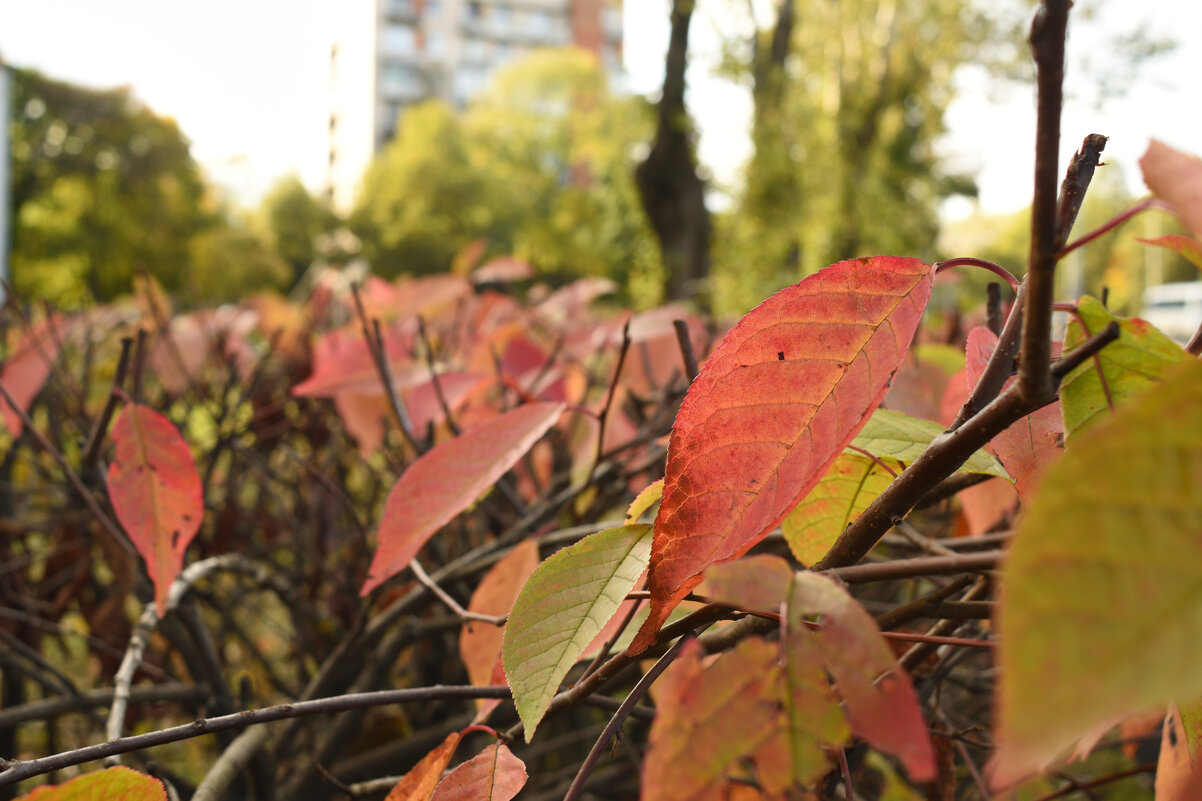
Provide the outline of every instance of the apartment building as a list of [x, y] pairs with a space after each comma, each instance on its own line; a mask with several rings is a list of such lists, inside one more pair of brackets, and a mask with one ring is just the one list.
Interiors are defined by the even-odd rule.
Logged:
[[620, 76], [622, 56], [622, 0], [340, 0], [331, 20], [329, 142], [326, 195], [337, 210], [345, 212], [353, 205], [357, 184], [371, 159], [395, 134], [406, 106], [431, 97], [440, 98], [460, 108], [485, 87], [494, 71], [533, 49], [574, 44], [593, 52], [616, 80]]

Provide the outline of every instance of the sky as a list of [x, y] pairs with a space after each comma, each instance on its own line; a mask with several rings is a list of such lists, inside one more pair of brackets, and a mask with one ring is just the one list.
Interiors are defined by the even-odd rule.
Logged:
[[[157, 112], [175, 118], [193, 145], [193, 154], [236, 203], [252, 206], [277, 177], [296, 172], [312, 189], [320, 186], [325, 157], [327, 48], [322, 22], [327, 0], [207, 0], [206, 4], [164, 0], [0, 0], [0, 57], [12, 65], [38, 68], [52, 77], [98, 87], [130, 85], [138, 97]], [[1202, 4], [1195, 0], [1112, 0], [1102, 3], [1094, 24], [1072, 27], [1066, 104], [1062, 127], [1062, 158], [1068, 158], [1088, 132], [1111, 136], [1105, 160], [1123, 171], [1134, 191], [1140, 192], [1137, 161], [1152, 136], [1189, 152], [1202, 153], [1202, 45]], [[976, 173], [981, 190], [979, 209], [991, 213], [1017, 210], [1030, 199], [1035, 101], [1031, 90], [1021, 86], [1000, 92], [978, 71], [964, 70], [958, 77], [959, 93], [948, 113], [950, 132], [940, 148], [959, 167]], [[688, 104], [701, 129], [700, 158], [719, 185], [734, 185], [749, 150], [746, 133], [751, 106], [747, 90], [712, 76], [722, 34], [745, 31], [749, 24], [730, 0], [701, 0], [692, 30]], [[1154, 34], [1176, 36], [1181, 44], [1174, 53], [1144, 64], [1128, 96], [1099, 107], [1094, 103], [1082, 54], [1105, 59], [1104, 37], [1143, 21]], [[668, 34], [668, 0], [624, 0], [627, 88], [648, 95], [659, 89]], [[947, 217], [962, 217], [975, 208], [964, 203], [945, 206]], [[1078, 0], [1078, 11], [1100, 3]], [[755, 0], [761, 12], [769, 9], [766, 0]]]

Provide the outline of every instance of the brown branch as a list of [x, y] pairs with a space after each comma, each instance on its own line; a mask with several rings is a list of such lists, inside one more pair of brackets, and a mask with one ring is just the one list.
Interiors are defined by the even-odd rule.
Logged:
[[1055, 247], [1058, 251], [1064, 247], [1075, 221], [1096, 168], [1100, 163], [1100, 154], [1104, 150], [1108, 137], [1098, 134], [1090, 134], [1085, 137], [1081, 147], [1074, 156], [1069, 165], [1064, 179], [1061, 185], [1056, 218]]
[[0, 787], [14, 784], [27, 778], [96, 760], [218, 732], [242, 729], [252, 725], [299, 717], [407, 703], [425, 703], [444, 700], [471, 700], [485, 698], [510, 698], [509, 687], [501, 685], [476, 687], [460, 686], [439, 686], [349, 694], [335, 697], [242, 711], [229, 715], [197, 720], [191, 723], [83, 747], [45, 757], [29, 760], [11, 760], [0, 763], [5, 769], [0, 772]]
[[1031, 240], [1028, 271], [1025, 281], [1028, 291], [1019, 369], [1019, 394], [1031, 411], [1049, 402], [1053, 390], [1050, 372], [1051, 310], [1054, 299], [1054, 280], [1059, 248], [1057, 244], [1057, 183], [1059, 176], [1058, 156], [1063, 92], [1064, 59], [1069, 0], [1044, 0], [1032, 21], [1029, 39], [1037, 70], [1037, 107], [1034, 191], [1031, 216]]
[[673, 320], [674, 329], [682, 355], [688, 381], [692, 382], [698, 374], [699, 366], [697, 358], [692, 345], [689, 329], [686, 320]]
[[995, 570], [999, 565], [1004, 552], [995, 550], [961, 555], [924, 557], [834, 568], [828, 571], [846, 583], [851, 584], [935, 575], [986, 571]]

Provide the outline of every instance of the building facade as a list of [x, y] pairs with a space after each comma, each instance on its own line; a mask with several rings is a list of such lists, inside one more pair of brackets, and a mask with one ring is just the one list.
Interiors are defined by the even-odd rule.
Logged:
[[372, 157], [394, 136], [405, 107], [434, 96], [460, 108], [486, 86], [494, 71], [536, 48], [576, 45], [594, 53], [612, 76], [620, 76], [622, 56], [621, 0], [342, 0], [331, 18], [329, 147], [325, 194], [336, 210], [346, 213], [353, 205], [358, 184]]

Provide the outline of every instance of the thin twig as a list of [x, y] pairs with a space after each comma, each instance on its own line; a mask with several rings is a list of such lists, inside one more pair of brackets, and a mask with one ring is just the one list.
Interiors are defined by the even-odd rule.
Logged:
[[699, 364], [693, 348], [687, 321], [678, 319], [673, 321], [674, 328], [682, 356], [688, 381], [692, 382], [699, 373]]
[[630, 335], [630, 319], [628, 318], [623, 326], [622, 339], [617, 362], [604, 404], [598, 416], [598, 428], [596, 449], [586, 485], [591, 482], [593, 474], [602, 460], [605, 429], [620, 376], [631, 344]]
[[987, 285], [986, 312], [986, 325], [994, 334], [1000, 336], [1003, 323], [1000, 285], [995, 282], [991, 282]]
[[[126, 711], [131, 698], [132, 681], [141, 663], [148, 640], [157, 627], [160, 619], [155, 602], [147, 603], [130, 639], [127, 649], [114, 679], [114, 694], [106, 729], [106, 737], [110, 740], [118, 740], [122, 735]], [[266, 573], [265, 569], [238, 554], [227, 554], [205, 559], [191, 564], [178, 575], [169, 588], [166, 605], [166, 612], [174, 610], [197, 581], [217, 570], [238, 570], [258, 576]], [[110, 759], [110, 764], [119, 764], [118, 751]]]
[[226, 793], [230, 786], [254, 756], [267, 742], [269, 730], [266, 726], [260, 726], [242, 732], [221, 754], [206, 774], [192, 797], [192, 801], [215, 801], [227, 797]]
[[425, 586], [449, 608], [456, 616], [465, 621], [479, 621], [499, 627], [505, 624], [506, 616], [489, 615], [470, 611], [464, 608], [429, 576], [416, 558], [410, 561], [409, 565], [419, 582]]
[[1065, 177], [1061, 185], [1056, 218], [1055, 248], [1059, 250], [1064, 247], [1092, 179], [1095, 169], [1100, 163], [1100, 154], [1104, 150], [1108, 137], [1098, 134], [1089, 134], [1084, 139], [1081, 147], [1073, 157], [1067, 169]]
[[352, 296], [362, 332], [391, 406], [393, 412], [397, 419], [405, 439], [418, 455], [422, 454], [426, 449], [416, 436], [411, 419], [404, 404], [398, 394], [378, 320], [369, 321], [362, 302], [359, 288], [356, 283], [352, 288]]
[[686, 644], [696, 638], [694, 634], [680, 638], [639, 680], [605, 727], [583, 762], [564, 797], [564, 801], [575, 801], [583, 790], [584, 784], [600, 759], [608, 742], [614, 736], [638, 703], [665, 669], [674, 661]]
[[1012, 290], [1017, 291], [1020, 282], [1009, 270], [991, 261], [975, 257], [957, 257], [934, 264], [934, 271], [937, 276], [947, 269], [959, 266], [973, 266], [980, 267], [1002, 278], [1008, 283]]
[[100, 416], [96, 419], [84, 449], [81, 461], [84, 466], [93, 464], [97, 458], [111, 419], [115, 412], [119, 399], [118, 391], [122, 389], [126, 378], [133, 342], [132, 337], [121, 337], [121, 350], [113, 383]]
[[34, 425], [33, 421], [24, 410], [20, 408], [4, 386], [0, 382], [0, 394], [22, 421], [25, 430], [31, 434], [42, 449], [52, 457], [97, 520], [120, 548], [131, 558], [137, 558], [137, 553], [132, 544], [111, 519], [105, 514], [88, 488], [58, 450]]

